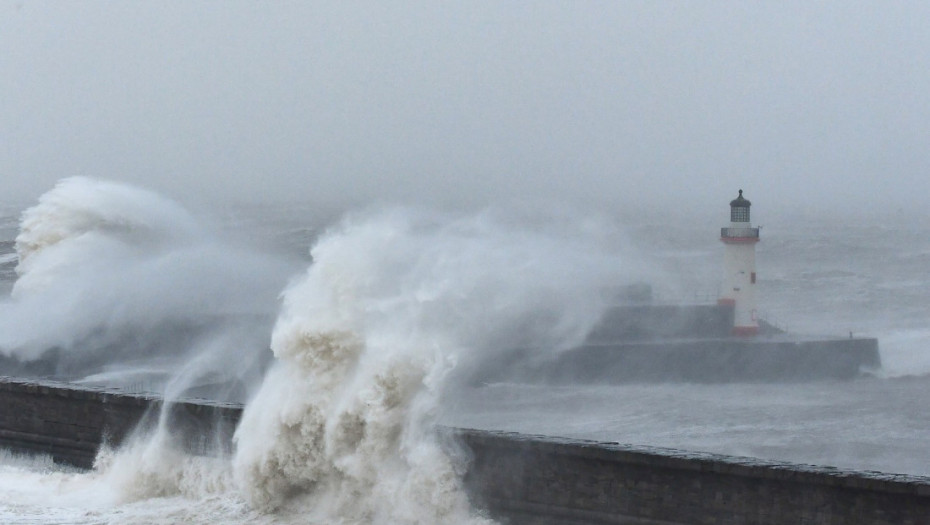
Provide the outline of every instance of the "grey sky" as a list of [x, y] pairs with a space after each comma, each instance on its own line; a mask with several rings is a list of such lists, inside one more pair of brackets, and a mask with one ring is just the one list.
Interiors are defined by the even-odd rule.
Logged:
[[341, 206], [376, 201], [472, 206], [521, 199], [615, 209], [661, 200], [690, 208], [726, 203], [739, 187], [768, 208], [793, 203], [810, 208], [819, 202], [885, 205], [896, 198], [921, 206], [930, 194], [930, 5], [925, 2], [349, 2], [0, 2], [0, 200], [31, 201], [62, 177], [81, 174], [140, 183], [184, 200], [302, 200]]

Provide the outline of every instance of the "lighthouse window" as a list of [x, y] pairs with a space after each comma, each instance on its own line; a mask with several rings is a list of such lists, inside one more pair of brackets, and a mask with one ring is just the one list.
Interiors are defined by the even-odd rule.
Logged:
[[733, 206], [731, 209], [731, 222], [749, 222], [749, 207]]

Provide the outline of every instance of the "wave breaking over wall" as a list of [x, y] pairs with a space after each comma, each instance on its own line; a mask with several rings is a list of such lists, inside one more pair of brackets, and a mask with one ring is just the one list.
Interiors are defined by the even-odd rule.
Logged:
[[[399, 209], [387, 212], [349, 219], [320, 239], [311, 252], [315, 263], [285, 292], [283, 308], [273, 332], [271, 346], [277, 360], [254, 398], [247, 406], [237, 433], [238, 449], [235, 464], [238, 480], [252, 503], [260, 508], [300, 507], [321, 521], [343, 519], [380, 523], [479, 523], [485, 520], [471, 513], [461, 482], [463, 460], [445, 455], [433, 427], [442, 394], [447, 394], [458, 364], [494, 358], [504, 345], [533, 340], [565, 345], [582, 337], [596, 317], [597, 302], [591, 299], [609, 268], [606, 258], [579, 249], [569, 258], [552, 257], [556, 241], [539, 234], [495, 229], [487, 216], [445, 222]], [[541, 310], [551, 313], [547, 323], [527, 323]], [[566, 287], [566, 278], [575, 273], [587, 276]]]
[[468, 458], [452, 452], [434, 426], [444, 401], [471, 380], [471, 372], [506, 358], [509, 349], [533, 347], [541, 359], [579, 343], [602, 313], [604, 288], [637, 281], [645, 273], [621, 256], [616, 233], [599, 221], [547, 215], [491, 212], [459, 217], [397, 208], [351, 215], [319, 238], [311, 251], [313, 263], [285, 288], [286, 277], [293, 274], [293, 262], [283, 262], [224, 242], [175, 203], [143, 189], [86, 178], [65, 179], [24, 213], [17, 242], [19, 278], [12, 297], [0, 304], [0, 350], [7, 359], [54, 361], [53, 376], [126, 388], [140, 377], [158, 377], [155, 388], [169, 403], [205, 385], [237, 383], [248, 402], [238, 429], [234, 456], [187, 458], [161, 425], [130, 437], [118, 451], [105, 450], [98, 459], [95, 479], [117, 493], [123, 502], [168, 497], [245, 500], [257, 512], [312, 522], [449, 524], [489, 522], [472, 509], [461, 482]]

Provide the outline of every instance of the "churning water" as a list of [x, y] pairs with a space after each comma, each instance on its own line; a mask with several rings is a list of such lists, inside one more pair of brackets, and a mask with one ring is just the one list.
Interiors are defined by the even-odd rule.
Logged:
[[[603, 310], [604, 289], [649, 280], [660, 300], [680, 301], [713, 294], [722, 255], [713, 221], [632, 221], [622, 230], [605, 218], [490, 212], [463, 217], [404, 209], [358, 212], [329, 225], [301, 225], [299, 209], [252, 208], [249, 216], [233, 213], [213, 226], [170, 201], [139, 188], [82, 178], [65, 180], [24, 213], [14, 208], [0, 220], [0, 271], [12, 293], [0, 305], [0, 352], [27, 361], [54, 347], [66, 366], [57, 372], [76, 380], [130, 386], [141, 383], [176, 398], [192, 391], [248, 401], [233, 457], [190, 457], [173, 449], [164, 435], [137, 436], [122, 449], [101, 451], [95, 471], [73, 472], [39, 459], [0, 455], [0, 521], [16, 523], [486, 523], [469, 505], [461, 486], [462, 459], [446, 455], [432, 429], [435, 423], [580, 437], [908, 473], [930, 474], [928, 388], [930, 384], [930, 236], [924, 222], [893, 218], [831, 222], [827, 217], [776, 219], [764, 228], [759, 248], [760, 305], [771, 320], [794, 332], [879, 336], [884, 366], [881, 376], [846, 382], [705, 385], [661, 384], [552, 386], [509, 383], [475, 385], [463, 380], [463, 371], [494, 359], [501, 349], [529, 345], [548, 355], [577, 343]], [[244, 240], [242, 232], [262, 232], [262, 241]]]

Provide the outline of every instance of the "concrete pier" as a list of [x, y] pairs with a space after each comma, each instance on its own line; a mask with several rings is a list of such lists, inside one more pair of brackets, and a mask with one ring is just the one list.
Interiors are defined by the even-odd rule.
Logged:
[[583, 383], [675, 382], [711, 383], [732, 382], [781, 382], [850, 379], [879, 370], [881, 362], [877, 339], [788, 334], [762, 321], [757, 335], [749, 337], [731, 335], [733, 324], [733, 306], [727, 304], [699, 305], [636, 304], [609, 308], [580, 345], [551, 355], [538, 348], [515, 348], [474, 372], [473, 382], [516, 381], [578, 384]]
[[667, 381], [706, 383], [717, 382], [783, 382], [840, 379], [851, 379], [879, 369], [881, 365], [877, 340], [873, 338], [859, 338], [799, 337], [787, 335], [775, 335], [768, 337], [740, 338], [678, 339], [587, 344], [560, 354], [555, 361], [541, 370], [537, 376], [549, 381], [563, 383], [610, 383]]

